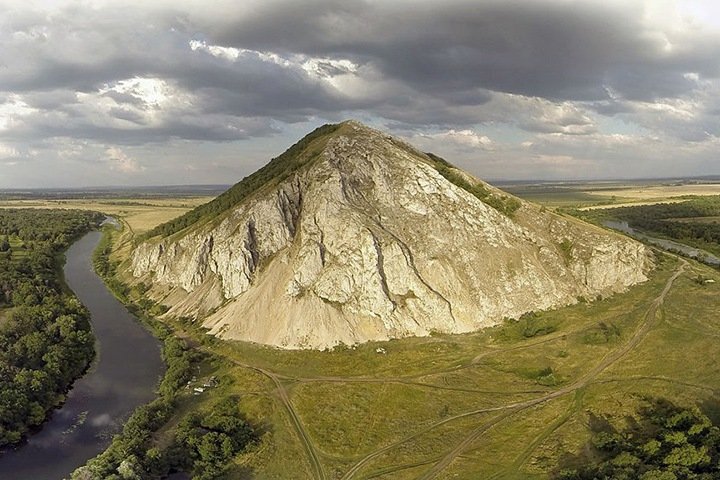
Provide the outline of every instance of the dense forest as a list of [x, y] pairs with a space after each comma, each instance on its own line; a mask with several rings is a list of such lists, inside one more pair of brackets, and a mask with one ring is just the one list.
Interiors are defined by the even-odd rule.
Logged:
[[563, 469], [555, 478], [565, 480], [710, 480], [720, 478], [720, 428], [706, 415], [697, 408], [682, 408], [664, 400], [654, 400], [639, 412], [639, 416], [627, 429], [619, 431], [602, 419], [594, 419], [594, 432], [588, 451], [600, 461], [592, 461], [584, 456], [568, 459], [569, 463], [580, 464], [584, 466]]
[[104, 217], [98, 213], [81, 211], [14, 209], [0, 210], [0, 447], [19, 442], [30, 429], [42, 423], [50, 410], [62, 402], [63, 396], [73, 381], [86, 369], [94, 354], [93, 339], [90, 328], [88, 312], [73, 295], [63, 289], [58, 262], [60, 256], [73, 240], [96, 225]]

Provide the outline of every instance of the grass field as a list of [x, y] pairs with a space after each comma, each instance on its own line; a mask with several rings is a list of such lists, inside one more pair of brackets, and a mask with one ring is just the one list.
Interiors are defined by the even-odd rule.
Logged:
[[672, 218], [667, 220], [669, 220], [677, 222], [688, 223], [714, 224], [720, 224], [720, 216], [709, 216], [707, 217], [703, 217], [681, 218]]
[[19, 238], [14, 236], [11, 236], [8, 238], [11, 249], [11, 258], [13, 261], [17, 261], [27, 256], [27, 252], [24, 247], [24, 243]]
[[698, 184], [676, 185], [649, 185], [634, 187], [630, 186], [613, 189], [592, 191], [593, 194], [608, 197], [616, 196], [641, 201], [659, 200], [678, 197], [695, 196], [705, 196], [720, 195], [720, 184], [715, 183], [713, 184]]

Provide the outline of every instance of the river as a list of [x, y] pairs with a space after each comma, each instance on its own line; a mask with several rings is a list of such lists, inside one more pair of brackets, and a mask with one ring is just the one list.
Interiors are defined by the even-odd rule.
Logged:
[[93, 271], [91, 256], [101, 237], [101, 233], [93, 230], [70, 247], [66, 253], [65, 278], [67, 283], [90, 312], [93, 331], [96, 339], [97, 358], [85, 376], [75, 382], [64, 404], [39, 431], [30, 436], [27, 442], [14, 449], [0, 454], [0, 480], [60, 480], [69, 476], [72, 471], [102, 451], [109, 445], [112, 435], [120, 431], [122, 425], [135, 408], [154, 399], [156, 387], [165, 367], [161, 359], [159, 342], [143, 327], [107, 289], [102, 281]]
[[624, 221], [604, 221], [603, 225], [615, 230], [621, 231], [636, 239], [643, 241], [672, 252], [678, 252], [686, 256], [697, 260], [712, 266], [720, 266], [720, 258], [706, 251], [674, 241], [650, 236], [640, 231], [629, 226], [628, 222]]

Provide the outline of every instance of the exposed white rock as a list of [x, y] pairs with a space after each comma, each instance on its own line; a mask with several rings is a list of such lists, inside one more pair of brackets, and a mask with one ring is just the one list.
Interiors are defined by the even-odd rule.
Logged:
[[189, 228], [189, 232], [139, 245], [132, 256], [132, 274], [151, 281], [157, 299], [170, 286], [174, 293], [164, 300], [172, 307], [168, 315], [205, 315], [202, 322], [220, 337], [253, 341], [289, 348], [318, 348], [413, 335], [427, 335], [433, 331], [453, 333], [472, 331], [533, 310], [546, 309], [574, 303], [580, 295], [590, 298], [619, 291], [644, 280], [651, 263], [646, 248], [637, 242], [526, 203], [510, 218], [448, 181], [433, 168], [426, 156], [403, 142], [354, 122], [346, 122], [331, 136], [317, 157], [276, 187], [261, 190], [218, 220]]

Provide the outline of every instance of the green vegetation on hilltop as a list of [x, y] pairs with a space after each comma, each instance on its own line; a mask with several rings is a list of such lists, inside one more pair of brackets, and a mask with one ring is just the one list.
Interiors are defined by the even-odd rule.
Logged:
[[[285, 180], [319, 153], [324, 145], [320, 140], [338, 130], [344, 124], [326, 124], [316, 129], [254, 173], [246, 177], [216, 198], [170, 221], [157, 226], [139, 237], [140, 241], [156, 236], [168, 236], [178, 232], [200, 221], [215, 218], [233, 207], [267, 185], [277, 185]], [[446, 179], [507, 216], [511, 216], [521, 205], [515, 197], [493, 193], [479, 182], [470, 182], [454, 165], [431, 153], [427, 153], [432, 166]]]
[[431, 161], [431, 165], [448, 181], [470, 193], [483, 202], [499, 211], [507, 216], [511, 217], [521, 205], [519, 201], [514, 197], [503, 195], [493, 193], [480, 182], [471, 183], [461, 171], [451, 164], [442, 158], [429, 152], [425, 154]]
[[316, 129], [292, 146], [282, 154], [254, 173], [246, 177], [213, 200], [194, 209], [181, 216], [154, 228], [145, 234], [141, 239], [149, 238], [157, 235], [168, 236], [180, 231], [202, 219], [204, 220], [216, 217], [241, 202], [266, 185], [276, 185], [285, 180], [304, 164], [318, 153], [319, 149], [308, 150], [312, 143], [322, 137], [332, 133], [340, 128], [341, 124], [326, 124]]
[[51, 409], [58, 405], [72, 382], [85, 371], [94, 355], [94, 340], [90, 328], [88, 312], [73, 295], [63, 291], [57, 267], [58, 257], [74, 238], [87, 231], [101, 219], [102, 215], [93, 212], [46, 210], [0, 210], [0, 243], [3, 248], [0, 254], [0, 309], [5, 308], [10, 310], [0, 325], [0, 447], [19, 442], [26, 433], [43, 422]]

